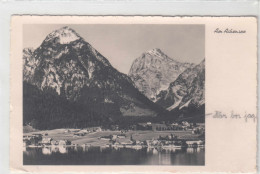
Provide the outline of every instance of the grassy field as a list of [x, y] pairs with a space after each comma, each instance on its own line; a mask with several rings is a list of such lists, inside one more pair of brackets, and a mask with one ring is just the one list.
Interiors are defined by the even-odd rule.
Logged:
[[191, 138], [191, 139], [199, 137], [197, 136], [199, 135], [195, 135], [190, 131], [132, 131], [128, 133], [130, 137], [132, 134], [133, 139], [141, 141], [155, 139], [157, 139], [159, 136], [164, 137], [168, 135], [173, 134], [179, 137], [180, 139], [184, 138]]
[[[76, 137], [75, 137], [73, 132], [64, 132], [68, 129], [53, 129], [55, 130], [38, 131], [36, 132], [24, 133], [24, 135], [31, 135], [35, 133], [44, 134], [48, 133], [47, 134], [49, 135], [43, 137], [49, 137], [55, 140], [62, 140], [64, 139], [69, 140], [74, 144], [83, 145], [81, 144], [86, 144], [96, 146], [100, 146], [108, 144], [110, 142], [107, 140], [102, 140], [98, 138], [102, 136], [115, 135], [121, 134], [121, 132], [119, 131], [104, 131], [89, 133], [84, 136]], [[164, 137], [168, 135], [173, 134], [177, 136], [181, 139], [195, 139], [199, 136], [191, 133], [191, 131], [129, 131], [125, 133], [126, 137], [127, 138], [120, 139], [120, 142], [125, 141], [129, 141], [131, 137], [131, 135], [134, 140], [138, 140], [140, 141], [156, 139], [160, 136]], [[72, 131], [75, 129], [69, 129]]]

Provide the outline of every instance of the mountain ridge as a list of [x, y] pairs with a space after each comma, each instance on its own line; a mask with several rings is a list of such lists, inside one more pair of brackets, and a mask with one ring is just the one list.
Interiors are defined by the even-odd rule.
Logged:
[[[33, 90], [35, 94], [30, 94], [30, 90], [25, 92], [30, 96], [24, 105], [26, 112], [24, 114], [26, 123], [31, 122], [32, 118], [26, 120], [26, 114], [30, 115], [35, 112], [42, 113], [41, 108], [37, 110], [30, 109], [29, 103], [36, 98], [41, 98], [36, 95], [47, 96], [51, 95], [56, 97], [58, 102], [66, 102], [79, 103], [84, 106], [89, 108], [85, 113], [78, 111], [73, 112], [75, 118], [79, 116], [84, 120], [83, 114], [88, 118], [93, 113], [112, 119], [123, 116], [157, 116], [164, 109], [152, 102], [144, 96], [135, 88], [131, 79], [126, 75], [118, 71], [111, 65], [107, 59], [96, 50], [73, 30], [68, 27], [64, 27], [50, 33], [44, 40], [40, 46], [33, 51], [28, 51], [24, 50], [24, 76], [25, 88], [35, 88], [33, 87], [28, 87], [27, 83], [37, 87], [41, 91]], [[50, 115], [56, 115], [61, 118], [64, 111], [57, 111], [54, 106], [45, 105], [51, 106], [54, 113], [47, 113]], [[35, 116], [34, 120], [39, 120], [44, 119]], [[43, 117], [50, 117], [45, 115], [40, 115]], [[60, 110], [62, 110], [62, 106], [59, 106]], [[61, 114], [56, 112], [61, 112]]]
[[168, 110], [171, 111], [187, 110], [187, 108], [193, 108], [193, 110], [198, 110], [201, 116], [201, 117], [205, 115], [205, 59], [203, 59], [199, 64], [193, 67], [189, 68], [187, 68], [184, 72], [180, 74], [176, 80], [170, 84], [167, 90], [161, 91], [159, 95], [157, 97], [159, 98], [157, 102], [156, 103]]
[[[48, 129], [66, 127], [107, 126], [114, 124], [118, 124], [125, 128], [131, 124], [141, 121], [149, 121], [153, 120], [159, 122], [164, 119], [175, 120], [183, 113], [190, 116], [191, 111], [195, 113], [198, 109], [198, 116], [205, 111], [205, 102], [197, 107], [191, 99], [183, 94], [183, 99], [178, 99], [179, 105], [177, 102], [176, 93], [172, 92], [175, 96], [168, 95], [169, 91], [176, 88], [175, 82], [184, 86], [185, 88], [187, 79], [193, 81], [196, 73], [193, 69], [199, 66], [188, 63], [181, 63], [168, 57], [163, 51], [157, 48], [145, 52], [138, 58], [133, 63], [128, 76], [115, 69], [106, 58], [81, 37], [72, 29], [68, 27], [62, 27], [46, 36], [41, 45], [37, 49], [27, 48], [23, 50], [23, 81], [24, 125], [33, 124], [36, 129]], [[203, 88], [195, 88], [185, 93], [193, 97], [198, 98], [205, 97], [202, 95], [196, 96], [197, 91], [206, 90]], [[201, 86], [206, 84], [200, 83], [201, 79], [196, 82], [192, 83], [188, 81], [190, 85]], [[152, 92], [145, 95], [140, 85]], [[200, 76], [205, 76], [205, 63], [201, 68], [204, 69]], [[150, 80], [147, 86], [142, 80]], [[136, 83], [136, 79], [141, 79], [141, 83]], [[149, 87], [151, 84], [156, 86]]]
[[193, 64], [187, 63], [182, 63], [169, 57], [158, 48], [154, 48], [154, 49], [144, 52], [141, 56], [134, 60], [128, 74], [129, 76], [135, 84], [138, 89], [147, 97], [151, 100], [155, 102], [157, 100], [156, 97], [161, 91], [167, 89], [168, 85], [176, 79], [180, 73], [181, 73], [187, 68], [193, 66]]

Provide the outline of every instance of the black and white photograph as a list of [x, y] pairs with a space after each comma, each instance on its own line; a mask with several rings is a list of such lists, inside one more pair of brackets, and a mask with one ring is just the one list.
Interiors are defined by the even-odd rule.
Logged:
[[134, 165], [205, 166], [205, 139], [205, 67], [205, 24], [23, 24], [23, 31], [23, 90], [22, 94], [23, 130], [23, 165]]

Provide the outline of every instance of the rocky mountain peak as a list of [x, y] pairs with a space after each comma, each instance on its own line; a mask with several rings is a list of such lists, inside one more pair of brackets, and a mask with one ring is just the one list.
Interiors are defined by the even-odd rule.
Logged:
[[180, 110], [184, 108], [191, 107], [196, 108], [197, 110], [201, 108], [205, 103], [205, 59], [195, 66], [188, 68], [182, 73], [180, 74], [176, 80], [171, 83], [170, 84], [167, 90], [161, 91], [159, 95], [157, 97], [157, 104], [158, 104], [170, 111], [175, 110]]
[[[50, 33], [39, 47], [31, 54], [24, 54], [24, 81], [34, 86], [45, 94], [51, 92], [69, 102], [84, 103], [89, 106], [98, 108], [95, 112], [102, 112], [102, 114], [108, 114], [108, 108], [111, 109], [111, 115], [136, 116], [154, 116], [158, 113], [154, 108], [155, 104], [150, 101], [135, 88], [130, 78], [116, 70], [109, 62], [109, 61], [87, 42], [82, 38], [72, 29], [68, 27], [64, 27]], [[25, 49], [23, 53], [28, 53]]]
[[145, 53], [150, 54], [157, 54], [166, 55], [160, 50], [162, 49], [156, 48], [149, 50]]
[[160, 59], [158, 60], [167, 59], [170, 61], [174, 61], [174, 60], [168, 57], [162, 50], [158, 48], [154, 48], [154, 49], [149, 50], [143, 53], [142, 58], [145, 59], [143, 58], [150, 59]]
[[146, 52], [145, 52], [138, 58], [134, 61], [129, 72], [130, 77], [135, 84], [138, 89], [147, 97], [153, 101], [157, 101], [156, 96], [163, 90], [167, 89], [170, 83], [174, 81], [178, 76], [180, 74], [188, 67], [192, 66], [192, 64], [179, 62], [171, 58], [164, 53], [158, 48], [155, 48]]
[[23, 52], [27, 54], [27, 53], [31, 53], [29, 54], [33, 53], [34, 49], [31, 47], [27, 47], [29, 48], [25, 48], [24, 47]]
[[65, 44], [69, 44], [69, 43], [77, 40], [81, 38], [75, 31], [67, 26], [63, 27], [50, 33], [46, 38], [44, 41], [46, 42], [51, 41], [55, 41], [56, 43]]

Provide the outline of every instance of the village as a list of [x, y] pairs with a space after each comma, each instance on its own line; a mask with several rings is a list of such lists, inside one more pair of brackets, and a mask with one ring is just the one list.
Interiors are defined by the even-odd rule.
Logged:
[[93, 127], [81, 129], [58, 129], [32, 132], [24, 133], [23, 139], [23, 143], [24, 147], [28, 147], [32, 148], [37, 147], [60, 147], [83, 146], [107, 147], [140, 149], [145, 148], [160, 148], [164, 149], [181, 148], [194, 147], [192, 148], [200, 147], [204, 147], [205, 143], [205, 124], [193, 123], [189, 123], [186, 121], [179, 123], [173, 123], [169, 124], [161, 123], [154, 123], [148, 122], [144, 123], [140, 123], [132, 126], [132, 129], [124, 130], [120, 130], [118, 125], [114, 125], [109, 129], [103, 129], [100, 127]]

